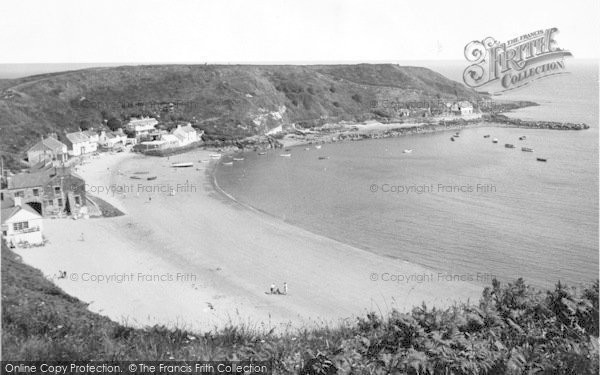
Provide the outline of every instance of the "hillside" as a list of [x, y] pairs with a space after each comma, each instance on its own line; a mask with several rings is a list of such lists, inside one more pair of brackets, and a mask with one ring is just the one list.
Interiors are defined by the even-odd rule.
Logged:
[[264, 133], [273, 127], [295, 123], [303, 127], [343, 120], [362, 120], [389, 115], [373, 106], [373, 102], [389, 101], [410, 102], [440, 99], [477, 99], [479, 94], [426, 68], [389, 65], [359, 65], [273, 66], [214, 65], [171, 65], [98, 68], [40, 75], [17, 79], [0, 81], [0, 151], [9, 165], [16, 166], [24, 151], [47, 133], [56, 132], [61, 139], [66, 131], [74, 131], [81, 127], [98, 126], [112, 117], [124, 120], [135, 115], [159, 116], [161, 121], [186, 120], [205, 131], [208, 137], [215, 139], [239, 138]]

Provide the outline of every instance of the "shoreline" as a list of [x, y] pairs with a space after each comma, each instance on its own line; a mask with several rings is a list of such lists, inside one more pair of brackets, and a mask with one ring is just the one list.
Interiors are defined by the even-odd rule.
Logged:
[[[82, 167], [82, 174], [90, 184], [104, 182], [108, 176], [110, 183], [121, 184], [128, 183], [127, 174], [135, 170], [152, 170], [164, 184], [183, 180], [197, 181], [199, 191], [152, 195], [150, 204], [147, 195], [102, 194], [101, 198], [124, 207], [125, 216], [87, 220], [55, 220], [48, 223], [46, 233], [51, 242], [47, 247], [17, 251], [25, 262], [39, 269], [51, 279], [58, 269], [74, 274], [123, 275], [130, 274], [194, 274], [194, 282], [161, 282], [149, 283], [137, 281], [93, 283], [66, 279], [53, 281], [68, 293], [90, 304], [90, 309], [126, 324], [141, 327], [156, 324], [171, 326], [183, 325], [193, 330], [206, 331], [244, 323], [265, 331], [275, 328], [279, 332], [311, 326], [335, 325], [382, 308], [406, 311], [425, 302], [428, 306], [446, 307], [461, 302], [477, 302], [484, 287], [473, 283], [434, 280], [435, 271], [407, 262], [378, 255], [313, 233], [277, 219], [257, 210], [249, 210], [238, 202], [227, 202], [215, 197], [206, 176], [211, 164], [183, 171], [170, 169], [170, 163], [195, 157], [208, 158], [209, 151], [199, 150], [171, 157], [169, 161], [131, 154], [94, 161]], [[291, 286], [288, 296], [271, 296], [265, 293], [273, 281], [279, 288], [284, 280]], [[370, 279], [370, 273], [376, 273], [381, 277], [406, 277], [405, 283]], [[85, 243], [76, 239], [80, 232], [85, 234]], [[112, 170], [122, 171], [107, 175], [107, 165]], [[189, 210], [190, 204], [198, 209]], [[431, 280], [422, 279], [430, 274]]]

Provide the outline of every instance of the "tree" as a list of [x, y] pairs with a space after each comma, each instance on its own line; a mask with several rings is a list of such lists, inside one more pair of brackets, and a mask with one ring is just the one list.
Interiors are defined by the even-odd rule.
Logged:
[[108, 120], [107, 125], [112, 131], [114, 131], [120, 128], [122, 128], [122, 124], [120, 120], [115, 117], [113, 117]]
[[90, 121], [86, 120], [81, 120], [79, 123], [79, 128], [83, 131], [88, 130], [91, 126], [91, 125]]

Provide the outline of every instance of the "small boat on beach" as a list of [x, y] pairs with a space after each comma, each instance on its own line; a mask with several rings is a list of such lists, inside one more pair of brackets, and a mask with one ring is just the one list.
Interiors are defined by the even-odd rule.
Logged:
[[454, 137], [460, 137], [459, 132], [456, 132], [454, 135]]
[[291, 154], [289, 153], [285, 154], [280, 154], [281, 157], [291, 157]]
[[183, 168], [192, 167], [193, 165], [193, 163], [191, 162], [184, 162], [180, 163], [175, 163], [171, 164], [171, 167], [178, 168]]
[[519, 140], [525, 140], [526, 138], [526, 136], [523, 136], [519, 137]]
[[538, 158], [535, 160], [542, 162], [547, 162], [547, 159], [545, 158]]
[[130, 179], [141, 179], [141, 177], [137, 176], [130, 176]]
[[505, 144], [505, 148], [514, 148], [516, 147], [512, 144], [507, 144], [509, 143]]
[[498, 139], [496, 138], [495, 138], [491, 141], [496, 144], [497, 142], [498, 144]]
[[411, 153], [414, 151], [411, 149], [407, 149], [403, 150], [403, 153]]
[[147, 180], [153, 180], [157, 179], [157, 176], [150, 176], [152, 177], [147, 177]]
[[267, 153], [265, 152], [258, 152], [258, 155], [264, 155]]
[[149, 174], [149, 171], [136, 171], [138, 172], [135, 172], [133, 173], [137, 175], [142, 174]]
[[233, 158], [234, 161], [242, 161], [245, 159], [243, 158]]
[[325, 160], [331, 158], [328, 156], [321, 156], [317, 158], [320, 160]]
[[484, 135], [483, 138], [488, 138], [491, 136], [488, 134], [486, 135]]
[[230, 166], [233, 165], [233, 162], [223, 162], [223, 166], [224, 165]]
[[316, 144], [315, 149], [320, 149], [323, 147], [321, 145], [317, 145]]
[[221, 154], [211, 154], [208, 156], [212, 159], [219, 159], [221, 158]]
[[535, 151], [531, 148], [527, 147], [523, 147], [520, 149], [524, 152], [532, 152]]

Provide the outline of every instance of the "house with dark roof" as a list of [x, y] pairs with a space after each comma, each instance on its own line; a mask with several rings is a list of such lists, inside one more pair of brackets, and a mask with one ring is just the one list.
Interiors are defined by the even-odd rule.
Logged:
[[50, 136], [37, 143], [27, 151], [28, 161], [30, 165], [35, 165], [41, 162], [55, 161], [62, 162], [67, 161], [68, 155], [67, 146], [63, 143], [59, 141], [54, 137]]
[[8, 179], [8, 187], [0, 192], [0, 200], [15, 199], [20, 199], [24, 206], [28, 205], [43, 216], [66, 215], [78, 215], [86, 205], [86, 198], [85, 183], [84, 179], [72, 172], [70, 168], [62, 167], [50, 167], [40, 171], [16, 174]]
[[1, 224], [1, 230], [2, 236], [10, 247], [14, 247], [27, 244], [32, 245], [44, 244], [43, 231], [43, 220], [41, 215], [31, 207], [27, 205], [22, 205], [21, 200], [17, 198], [11, 201], [14, 203], [10, 206], [3, 204], [0, 210]]

